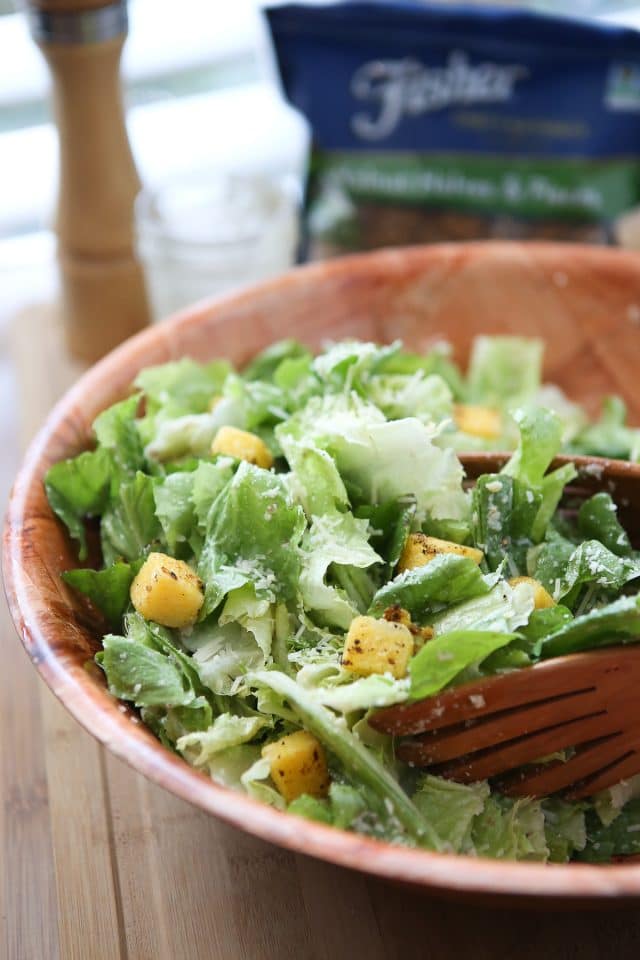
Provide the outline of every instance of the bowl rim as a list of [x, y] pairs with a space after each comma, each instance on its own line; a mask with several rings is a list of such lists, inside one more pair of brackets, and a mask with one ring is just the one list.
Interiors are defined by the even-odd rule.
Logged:
[[[412, 849], [350, 833], [279, 811], [210, 779], [167, 750], [119, 708], [119, 702], [104, 690], [104, 696], [96, 697], [97, 686], [88, 671], [76, 664], [64, 665], [56, 653], [42, 610], [34, 610], [30, 599], [36, 570], [20, 533], [31, 520], [28, 506], [30, 490], [42, 481], [42, 463], [58, 430], [96, 378], [108, 379], [127, 358], [143, 355], [145, 345], [163, 337], [165, 332], [198, 323], [204, 315], [223, 314], [230, 306], [248, 302], [257, 293], [299, 285], [328, 272], [341, 275], [394, 265], [401, 250], [394, 249], [350, 256], [331, 262], [305, 265], [240, 293], [203, 300], [126, 341], [84, 373], [57, 403], [29, 446], [11, 492], [5, 519], [2, 562], [5, 588], [11, 615], [22, 643], [41, 676], [69, 712], [96, 739], [135, 770], [195, 806], [248, 833], [297, 853], [306, 854], [341, 866], [442, 894], [465, 896], [497, 896], [501, 899], [555, 901], [568, 905], [600, 899], [617, 900], [640, 896], [640, 863], [606, 865], [518, 863]], [[637, 257], [617, 251], [560, 244], [509, 244], [495, 242], [456, 245], [456, 249], [484, 247], [491, 256], [508, 247], [567, 254], [567, 248], [587, 263], [603, 259], [638, 270]], [[401, 257], [420, 257], [427, 263], [453, 245], [402, 248]]]

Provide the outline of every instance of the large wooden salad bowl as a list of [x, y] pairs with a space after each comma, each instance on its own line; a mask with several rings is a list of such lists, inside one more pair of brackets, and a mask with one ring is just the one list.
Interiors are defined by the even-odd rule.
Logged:
[[[140, 368], [186, 355], [201, 360], [224, 355], [241, 364], [273, 340], [290, 335], [314, 345], [351, 335], [385, 342], [399, 337], [416, 348], [445, 337], [452, 342], [459, 360], [465, 361], [471, 339], [478, 333], [518, 333], [541, 336], [547, 342], [545, 375], [595, 413], [602, 393], [619, 392], [627, 402], [632, 422], [640, 422], [640, 258], [629, 254], [602, 249], [548, 244], [521, 245], [500, 243], [438, 246], [383, 251], [305, 267], [231, 298], [202, 302], [125, 343], [85, 374], [56, 406], [30, 448], [11, 496], [4, 539], [4, 577], [12, 614], [25, 647], [46, 682], [80, 723], [119, 757], [177, 795], [232, 824], [284, 847], [420, 888], [452, 895], [571, 902], [613, 901], [640, 896], [640, 862], [607, 866], [516, 864], [423, 852], [392, 846], [285, 814], [215, 784], [166, 749], [107, 693], [100, 670], [86, 667], [99, 644], [100, 628], [80, 598], [65, 587], [59, 573], [76, 563], [74, 549], [47, 504], [42, 484], [43, 473], [54, 461], [76, 454], [90, 443], [90, 426], [97, 413], [123, 396]], [[640, 468], [627, 467], [624, 473], [639, 474]]]

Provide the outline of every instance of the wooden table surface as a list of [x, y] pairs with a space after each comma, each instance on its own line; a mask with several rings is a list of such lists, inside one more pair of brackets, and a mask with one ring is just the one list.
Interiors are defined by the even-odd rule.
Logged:
[[[77, 725], [42, 684], [21, 648], [4, 605], [0, 611], [2, 662], [0, 669], [0, 909], [0, 960], [290, 960], [340, 960], [355, 957], [365, 960], [450, 960], [471, 957], [475, 960], [617, 959], [637, 956], [640, 945], [640, 910], [529, 913], [446, 902], [412, 894], [378, 881], [278, 849], [225, 826], [150, 783], [110, 755]], [[0, 494], [5, 498], [19, 452], [13, 426], [18, 421], [23, 445], [47, 414], [57, 396], [79, 373], [64, 356], [53, 311], [40, 308], [17, 317], [11, 335], [16, 394], [13, 402], [1, 393], [0, 428], [3, 447], [0, 470]]]

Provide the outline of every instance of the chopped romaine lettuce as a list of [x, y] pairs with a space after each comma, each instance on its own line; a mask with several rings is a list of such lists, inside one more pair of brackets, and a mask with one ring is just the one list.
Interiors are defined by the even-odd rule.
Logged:
[[87, 544], [84, 518], [101, 514], [108, 504], [113, 466], [112, 458], [106, 449], [100, 447], [94, 451], [82, 453], [77, 457], [55, 463], [47, 472], [44, 483], [48, 499], [52, 509], [67, 527], [71, 536], [80, 543], [79, 559], [84, 561], [87, 556]]
[[136, 572], [137, 564], [131, 564], [117, 560], [114, 564], [101, 570], [96, 570], [81, 568], [67, 571], [63, 575], [64, 581], [75, 589], [87, 596], [104, 615], [108, 622], [115, 627], [119, 626], [129, 605], [129, 593], [131, 584]]
[[617, 507], [609, 493], [601, 491], [584, 502], [580, 507], [578, 514], [578, 528], [581, 535], [588, 539], [594, 539], [598, 541], [606, 548], [619, 557], [630, 557], [633, 552], [628, 535], [621, 525], [617, 517]]
[[496, 650], [507, 645], [516, 638], [516, 634], [475, 630], [461, 630], [438, 635], [424, 645], [411, 661], [409, 669], [411, 680], [410, 699], [420, 699], [433, 695], [449, 684], [457, 675], [470, 666], [479, 663]]
[[419, 622], [424, 622], [429, 613], [488, 593], [496, 583], [496, 576], [484, 575], [476, 563], [469, 558], [453, 554], [442, 554], [424, 565], [401, 573], [378, 590], [371, 601], [370, 614], [381, 615], [386, 608], [397, 605], [405, 609]]
[[587, 842], [583, 850], [578, 855], [578, 859], [589, 862], [609, 862], [613, 856], [636, 855], [640, 853], [640, 798], [634, 798], [629, 801], [617, 817], [608, 824], [603, 824], [595, 811], [588, 811], [586, 823]]
[[475, 339], [471, 353], [468, 376], [468, 395], [471, 400], [492, 406], [517, 405], [530, 399], [540, 387], [543, 351], [544, 347], [541, 340], [507, 336], [480, 336]]
[[440, 838], [443, 849], [456, 853], [469, 852], [472, 847], [472, 829], [475, 818], [482, 814], [490, 794], [490, 789], [486, 780], [467, 785], [446, 780], [440, 777], [427, 774], [422, 776], [412, 798], [414, 803], [433, 826]]
[[[638, 850], [640, 819], [635, 779], [587, 801], [507, 799], [493, 782], [462, 785], [412, 768], [396, 757], [396, 740], [375, 731], [372, 712], [499, 672], [524, 669], [540, 660], [611, 643], [640, 642], [640, 562], [608, 491], [578, 502], [572, 464], [550, 468], [560, 449], [639, 458], [640, 431], [627, 426], [624, 405], [609, 398], [596, 425], [554, 385], [540, 385], [542, 344], [533, 338], [487, 337], [476, 339], [466, 379], [441, 344], [422, 354], [353, 340], [331, 344], [317, 356], [292, 339], [272, 344], [240, 373], [224, 360], [201, 365], [187, 358], [140, 372], [133, 393], [95, 419], [96, 449], [50, 467], [44, 480], [51, 506], [78, 542], [83, 561], [99, 527], [103, 568], [70, 570], [63, 578], [102, 610], [112, 629], [97, 657], [113, 695], [130, 702], [163, 744], [217, 780], [281, 810], [380, 839], [447, 852], [512, 859], [599, 861]], [[331, 785], [319, 795], [304, 790], [284, 801], [261, 748], [302, 728], [316, 737], [326, 749]], [[177, 582], [147, 582], [166, 599], [189, 583], [195, 612], [171, 627], [143, 619], [130, 596], [131, 584], [150, 551], [166, 553]], [[223, 425], [256, 434], [275, 459], [272, 469], [210, 451]], [[471, 493], [456, 451], [513, 449], [501, 473], [482, 475]], [[374, 647], [342, 662], [346, 634], [357, 614], [373, 617], [363, 638]], [[421, 533], [450, 543], [420, 557], [403, 554], [409, 535]], [[496, 436], [473, 435], [475, 421], [462, 418], [458, 402], [479, 406], [476, 421], [499, 425]], [[540, 609], [540, 594], [534, 578], [560, 603]], [[475, 547], [478, 562], [455, 552], [454, 543]], [[178, 578], [185, 563], [195, 577]]]

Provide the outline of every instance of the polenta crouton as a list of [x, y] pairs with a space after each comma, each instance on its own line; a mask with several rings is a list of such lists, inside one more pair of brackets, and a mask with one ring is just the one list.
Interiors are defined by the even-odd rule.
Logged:
[[508, 581], [509, 585], [513, 587], [522, 583], [528, 583], [533, 589], [534, 609], [545, 609], [556, 605], [555, 601], [542, 584], [534, 578], [522, 576], [512, 578]]
[[432, 537], [419, 532], [408, 535], [397, 566], [397, 573], [425, 565], [439, 555], [446, 554], [453, 554], [470, 558], [478, 565], [483, 561], [483, 553], [479, 549]]
[[486, 439], [496, 439], [502, 433], [502, 424], [500, 412], [492, 408], [478, 405], [457, 404], [454, 408], [454, 421], [461, 431], [470, 435]]
[[145, 619], [154, 621], [164, 626], [180, 628], [193, 624], [196, 620], [204, 599], [203, 583], [184, 561], [175, 559], [163, 553], [150, 553], [131, 585], [130, 596], [134, 607]]
[[225, 455], [244, 460], [264, 469], [269, 469], [273, 464], [273, 457], [270, 451], [261, 438], [254, 434], [231, 426], [223, 426], [217, 432], [212, 444], [211, 453]]
[[299, 730], [263, 747], [262, 756], [269, 760], [271, 777], [278, 791], [288, 803], [292, 801], [303, 794], [308, 794], [315, 797], [327, 797], [330, 781], [324, 748], [317, 738], [307, 731]]
[[351, 623], [345, 642], [342, 655], [342, 665], [346, 670], [361, 676], [389, 673], [396, 678], [405, 677], [409, 660], [414, 651], [414, 638], [408, 626], [400, 622], [391, 622], [385, 619], [378, 619], [368, 616], [357, 616]]

